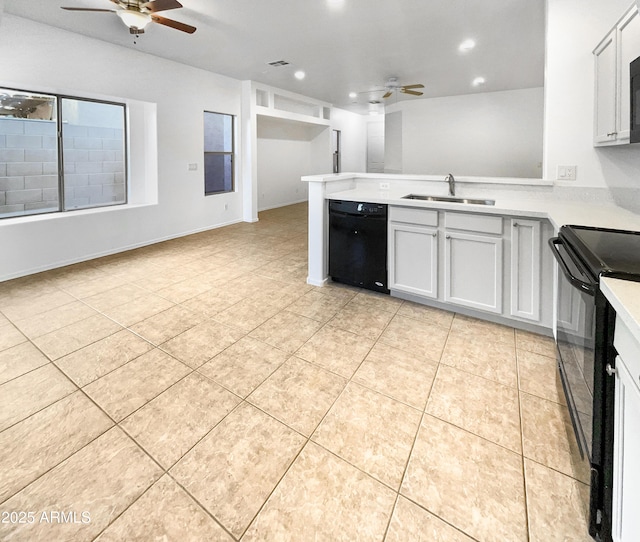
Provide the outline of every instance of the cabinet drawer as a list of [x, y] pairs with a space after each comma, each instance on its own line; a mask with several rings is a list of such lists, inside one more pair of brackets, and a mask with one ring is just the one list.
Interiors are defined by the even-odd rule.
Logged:
[[640, 344], [620, 317], [616, 317], [616, 323], [614, 339], [614, 346], [624, 363], [626, 368], [630, 374], [636, 387], [640, 390]]
[[389, 209], [389, 220], [395, 222], [432, 226], [438, 226], [438, 212], [434, 210], [391, 206]]
[[473, 214], [450, 212], [445, 212], [445, 228], [452, 229], [501, 235], [503, 231], [502, 217], [479, 214]]

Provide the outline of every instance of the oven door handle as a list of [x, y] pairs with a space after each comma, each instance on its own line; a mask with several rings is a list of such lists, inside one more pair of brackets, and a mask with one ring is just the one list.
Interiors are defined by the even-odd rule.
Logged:
[[583, 281], [573, 275], [556, 246], [563, 243], [558, 237], [549, 239], [548, 241], [555, 258], [559, 265], [563, 273], [570, 283], [576, 287], [593, 295], [595, 294], [595, 286], [589, 283]]

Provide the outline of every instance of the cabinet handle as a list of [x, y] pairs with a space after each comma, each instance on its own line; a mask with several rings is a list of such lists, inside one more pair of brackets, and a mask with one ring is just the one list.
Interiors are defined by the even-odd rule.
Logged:
[[445, 238], [447, 239], [451, 239], [451, 236], [450, 235], [446, 235]]
[[606, 373], [610, 376], [612, 376], [616, 374], [616, 369], [609, 364], [607, 364], [605, 368]]
[[517, 227], [515, 228], [519, 227], [519, 223], [515, 222], [513, 223], [513, 227]]
[[432, 234], [433, 237], [437, 237], [437, 232], [435, 232], [433, 233]]
[[612, 133], [608, 133], [607, 136], [608, 137], [609, 137], [617, 135], [617, 132], [610, 132]]

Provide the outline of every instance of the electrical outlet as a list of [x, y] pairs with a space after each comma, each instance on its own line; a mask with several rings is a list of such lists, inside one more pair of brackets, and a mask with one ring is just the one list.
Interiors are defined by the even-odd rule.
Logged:
[[557, 180], [576, 180], [577, 170], [577, 166], [557, 166]]
[[189, 163], [188, 166], [188, 170], [191, 171], [197, 171], [197, 163]]
[[380, 190], [389, 190], [390, 186], [391, 185], [387, 182], [380, 182], [379, 185]]

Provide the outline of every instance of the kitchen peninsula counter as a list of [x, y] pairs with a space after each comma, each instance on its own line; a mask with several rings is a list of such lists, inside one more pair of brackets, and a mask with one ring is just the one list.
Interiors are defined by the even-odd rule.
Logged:
[[515, 216], [550, 220], [555, 230], [567, 224], [635, 230], [640, 231], [640, 215], [615, 205], [607, 196], [605, 189], [555, 187], [553, 182], [537, 179], [521, 179], [466, 177], [456, 177], [456, 195], [462, 198], [495, 199], [495, 205], [483, 205], [404, 199], [407, 194], [418, 194], [440, 196], [448, 196], [448, 185], [444, 180], [444, 176], [345, 173], [302, 177], [302, 181], [309, 183], [309, 272], [307, 283], [322, 286], [327, 279], [328, 218], [326, 200], [335, 199], [376, 203], [408, 207], [496, 215], [510, 217]]

